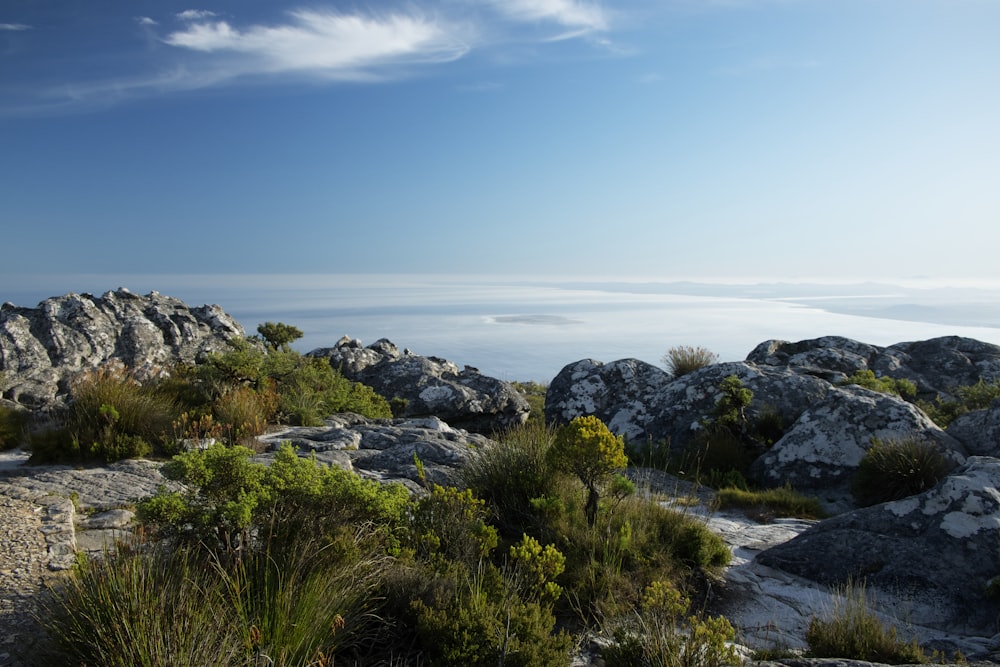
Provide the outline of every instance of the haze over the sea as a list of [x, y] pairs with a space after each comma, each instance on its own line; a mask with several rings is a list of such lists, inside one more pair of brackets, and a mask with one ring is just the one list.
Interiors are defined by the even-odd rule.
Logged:
[[639, 280], [502, 276], [388, 275], [144, 275], [4, 276], [0, 298], [20, 306], [34, 306], [43, 298], [70, 292], [99, 294], [122, 285], [139, 294], [155, 290], [194, 305], [217, 303], [239, 320], [250, 334], [264, 321], [280, 321], [300, 327], [306, 335], [294, 346], [302, 351], [333, 345], [343, 334], [360, 339], [367, 345], [382, 337], [423, 356], [438, 356], [503, 379], [548, 382], [567, 364], [585, 357], [607, 362], [632, 356], [659, 366], [664, 351], [675, 345], [702, 345], [718, 353], [724, 361], [743, 359], [755, 345], [769, 339], [798, 340], [836, 334], [879, 346], [954, 334], [1000, 344], [1000, 285], [944, 285], [925, 280], [839, 284], [827, 282], [697, 282], [673, 280]]

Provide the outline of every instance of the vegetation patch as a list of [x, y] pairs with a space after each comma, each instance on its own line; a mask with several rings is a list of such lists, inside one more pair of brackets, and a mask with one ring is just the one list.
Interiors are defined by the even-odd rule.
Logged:
[[916, 404], [940, 427], [944, 429], [953, 421], [959, 417], [971, 411], [985, 409], [1000, 397], [1000, 381], [987, 382], [981, 379], [977, 384], [968, 386], [958, 387], [950, 390], [954, 398], [943, 398], [939, 396], [932, 402], [928, 401], [920, 401]]
[[864, 369], [856, 372], [839, 383], [843, 385], [857, 385], [878, 392], [898, 396], [908, 400], [915, 398], [917, 391], [917, 387], [912, 381], [902, 378], [894, 378], [887, 376], [877, 377], [872, 370]]
[[662, 362], [672, 378], [676, 379], [700, 369], [715, 364], [719, 361], [719, 356], [706, 348], [699, 346], [676, 346], [669, 349], [662, 358]]
[[752, 491], [741, 488], [730, 487], [719, 489], [716, 498], [717, 505], [720, 509], [739, 508], [752, 510], [759, 515], [770, 516], [793, 517], [807, 519], [823, 519], [826, 515], [817, 498], [803, 495], [795, 491], [789, 486]]
[[852, 491], [859, 505], [867, 506], [900, 499], [929, 490], [953, 468], [953, 464], [934, 443], [913, 437], [895, 440], [882, 440], [874, 438], [871, 446], [860, 462], [852, 484]]

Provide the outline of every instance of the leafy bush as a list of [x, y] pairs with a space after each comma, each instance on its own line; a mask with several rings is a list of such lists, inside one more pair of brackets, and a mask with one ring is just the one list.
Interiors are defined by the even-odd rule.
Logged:
[[302, 337], [304, 333], [296, 327], [282, 323], [266, 322], [257, 326], [257, 330], [259, 335], [269, 349], [275, 350], [288, 351], [290, 343]]
[[26, 437], [25, 429], [28, 419], [28, 414], [26, 411], [0, 406], [0, 450], [7, 450], [17, 447]]
[[669, 349], [662, 359], [668, 373], [675, 379], [718, 362], [720, 356], [701, 346], [677, 346]]
[[476, 498], [470, 489], [461, 490], [434, 485], [430, 494], [420, 499], [413, 510], [410, 529], [412, 540], [420, 557], [449, 563], [458, 562], [472, 569], [497, 546], [498, 540], [497, 530], [488, 524], [488, 511], [483, 500]]
[[125, 368], [112, 366], [85, 373], [72, 384], [65, 422], [65, 431], [58, 431], [52, 435], [32, 439], [32, 463], [40, 463], [69, 460], [98, 459], [109, 462], [121, 459], [145, 455], [164, 444], [179, 412], [178, 407], [171, 399], [158, 393], [155, 384], [141, 385]]
[[813, 617], [806, 634], [810, 656], [858, 660], [888, 664], [910, 664], [927, 662], [927, 658], [915, 640], [905, 643], [898, 638], [895, 628], [886, 628], [871, 610], [871, 602], [865, 585], [849, 581], [840, 591], [840, 596], [829, 616], [824, 619]]
[[981, 379], [976, 385], [960, 387], [951, 390], [955, 397], [954, 399], [943, 399], [939, 397], [932, 403], [925, 401], [920, 401], [916, 404], [941, 428], [945, 428], [958, 417], [968, 412], [987, 408], [1000, 397], [1000, 381], [987, 382]]
[[530, 422], [525, 425], [509, 429], [499, 434], [494, 443], [472, 452], [467, 463], [460, 472], [462, 482], [493, 508], [501, 532], [514, 537], [535, 520], [537, 511], [535, 499], [554, 496], [556, 487], [554, 473], [547, 457], [555, 431], [542, 423]]
[[582, 416], [574, 419], [557, 430], [548, 457], [554, 467], [571, 473], [578, 477], [588, 490], [588, 496], [585, 510], [589, 525], [594, 526], [599, 505], [600, 487], [617, 470], [623, 469], [628, 463], [622, 437], [613, 435], [605, 424], [593, 416]]
[[690, 614], [690, 602], [671, 583], [656, 581], [644, 590], [640, 608], [632, 617], [617, 622], [612, 629], [612, 643], [602, 652], [606, 663], [609, 667], [644, 665], [667, 667], [718, 667], [741, 664], [742, 660], [732, 644], [736, 635], [734, 628], [724, 617], [700, 617]]
[[810, 519], [822, 519], [826, 516], [817, 498], [805, 496], [795, 491], [788, 486], [771, 489], [752, 491], [741, 488], [720, 488], [717, 493], [718, 507], [722, 509], [737, 507], [752, 509], [759, 513], [771, 516], [786, 516]]
[[906, 399], [911, 399], [915, 397], [917, 392], [917, 387], [912, 381], [902, 378], [897, 379], [888, 376], [876, 377], [872, 370], [864, 369], [856, 372], [841, 382], [840, 385], [857, 385], [878, 392], [899, 396]]
[[871, 446], [860, 462], [852, 486], [853, 494], [860, 505], [866, 506], [903, 498], [925, 491], [931, 488], [950, 471], [953, 465], [936, 445], [913, 437], [896, 440], [882, 440], [874, 438]]

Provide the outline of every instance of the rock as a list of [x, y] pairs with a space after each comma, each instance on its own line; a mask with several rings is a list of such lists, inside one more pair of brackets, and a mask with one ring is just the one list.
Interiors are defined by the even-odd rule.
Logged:
[[64, 398], [74, 377], [84, 371], [96, 368], [110, 361], [121, 363], [143, 376], [151, 376], [178, 362], [193, 363], [208, 352], [225, 350], [227, 341], [244, 335], [242, 327], [218, 306], [189, 307], [179, 300], [153, 292], [141, 297], [121, 288], [100, 296], [69, 294], [44, 300], [35, 308], [23, 308], [7, 303], [0, 308], [0, 369], [4, 374], [3, 397], [31, 408], [50, 408]]
[[923, 494], [851, 512], [821, 522], [785, 544], [773, 547], [758, 556], [759, 563], [826, 585], [844, 584], [849, 578], [866, 580], [868, 587], [876, 589], [884, 609], [895, 609], [901, 621], [955, 634], [987, 638], [993, 636], [1000, 611], [1000, 599], [987, 593], [988, 584], [1000, 573], [996, 555], [1000, 552], [1000, 459], [973, 457], [960, 469]]
[[636, 359], [627, 359], [605, 364], [587, 358], [565, 367], [550, 384], [546, 399], [546, 417], [550, 422], [564, 423], [580, 415], [593, 414], [606, 423], [612, 431], [638, 444], [648, 441], [681, 453], [711, 416], [721, 395], [718, 387], [725, 378], [734, 374], [754, 395], [746, 414], [751, 424], [766, 415], [776, 416], [783, 425], [783, 434], [749, 468], [754, 480], [766, 486], [779, 486], [789, 483], [802, 493], [821, 496], [828, 510], [839, 511], [853, 507], [849, 485], [859, 463], [874, 438], [891, 439], [917, 437], [939, 446], [956, 464], [965, 460], [962, 445], [937, 427], [918, 408], [898, 397], [874, 392], [855, 385], [840, 386], [829, 381], [842, 379], [870, 354], [877, 355], [879, 349], [839, 338], [827, 338], [796, 345], [768, 342], [757, 347], [750, 358], [781, 363], [797, 360], [806, 366], [759, 365], [750, 361], [715, 364], [672, 380], [666, 372]]
[[[421, 462], [427, 483], [446, 485], [455, 483], [454, 472], [466, 462], [470, 450], [488, 445], [491, 441], [484, 436], [453, 428], [436, 417], [384, 420], [370, 420], [356, 415], [342, 414], [325, 419], [325, 427], [292, 427], [257, 438], [273, 451], [284, 442], [289, 442], [303, 455], [315, 455], [319, 461], [352, 470], [364, 477], [385, 482], [401, 482], [413, 490], [419, 490], [423, 483], [414, 456]], [[261, 457], [265, 460], [271, 455], [266, 454]]]
[[768, 486], [790, 485], [799, 491], [821, 497], [828, 511], [839, 511], [853, 506], [850, 485], [861, 460], [876, 438], [884, 441], [916, 438], [936, 446], [956, 465], [966, 460], [960, 443], [944, 432], [916, 407], [897, 397], [872, 391], [855, 386], [830, 387], [824, 398], [802, 412], [774, 445], [751, 465], [751, 476], [757, 481]]
[[972, 411], [957, 418], [946, 428], [946, 433], [960, 442], [970, 454], [984, 456], [1000, 457], [1000, 400], [996, 400], [988, 409]]
[[973, 385], [982, 380], [989, 382], [1000, 380], [1000, 346], [958, 336], [940, 337], [924, 341], [899, 343], [883, 348], [840, 337], [831, 336], [791, 343], [786, 341], [772, 340], [759, 344], [748, 356], [746, 361], [760, 365], [788, 367], [835, 382], [860, 370], [872, 370], [876, 375], [911, 380], [917, 387], [919, 397], [927, 399], [940, 395], [947, 398], [954, 387]]
[[382, 339], [364, 348], [360, 342], [345, 336], [332, 348], [320, 348], [307, 354], [311, 356], [324, 357], [348, 379], [363, 383], [388, 399], [398, 398], [406, 400], [406, 406], [398, 416], [405, 417], [435, 416], [459, 428], [486, 434], [524, 423], [530, 411], [529, 403], [508, 383], [481, 374], [470, 366], [460, 371], [456, 365], [438, 357], [423, 357], [406, 351], [402, 352], [390, 341]]

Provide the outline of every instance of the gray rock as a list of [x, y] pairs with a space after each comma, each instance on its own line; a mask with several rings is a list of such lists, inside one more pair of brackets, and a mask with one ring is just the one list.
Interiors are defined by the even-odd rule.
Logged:
[[760, 365], [797, 367], [830, 381], [836, 381], [861, 370], [869, 369], [875, 358], [883, 349], [839, 336], [828, 336], [794, 343], [780, 340], [769, 340], [758, 345], [747, 357], [746, 361]]
[[189, 307], [179, 300], [153, 292], [142, 297], [122, 288], [100, 296], [69, 294], [44, 300], [35, 308], [24, 308], [5, 303], [0, 309], [0, 369], [4, 374], [3, 397], [31, 408], [46, 408], [58, 404], [65, 396], [73, 377], [112, 361], [123, 364], [141, 376], [151, 376], [178, 362], [193, 363], [207, 352], [225, 350], [227, 340], [245, 335], [242, 327], [218, 306]]
[[531, 409], [525, 399], [508, 383], [481, 374], [471, 366], [460, 370], [455, 364], [436, 357], [424, 357], [400, 350], [385, 338], [363, 348], [360, 342], [345, 336], [332, 348], [320, 348], [307, 354], [311, 356], [324, 357], [347, 378], [368, 385], [387, 399], [400, 398], [408, 402], [400, 417], [436, 416], [457, 427], [480, 433], [490, 433], [524, 423]]
[[756, 560], [762, 564], [827, 585], [841, 584], [850, 578], [864, 579], [884, 603], [896, 600], [898, 613], [914, 624], [967, 636], [992, 637], [1000, 611], [1000, 600], [987, 594], [987, 586], [1000, 572], [996, 554], [1000, 553], [1000, 459], [973, 457], [960, 469], [929, 491], [909, 498], [851, 512], [821, 522], [790, 541], [761, 553]]
[[972, 411], [955, 419], [946, 429], [946, 433], [960, 442], [970, 454], [984, 456], [1000, 457], [1000, 400], [996, 400], [988, 409]]
[[[491, 441], [484, 436], [453, 428], [436, 417], [386, 420], [370, 420], [356, 415], [342, 414], [327, 418], [325, 427], [293, 427], [257, 438], [273, 451], [284, 442], [289, 442], [298, 449], [300, 455], [315, 455], [319, 461], [352, 470], [365, 477], [386, 482], [400, 482], [415, 490], [422, 485], [415, 458], [423, 465], [426, 482], [446, 485], [454, 483], [453, 473], [464, 464], [471, 450], [488, 445]], [[263, 454], [261, 460], [267, 460], [272, 454]]]

